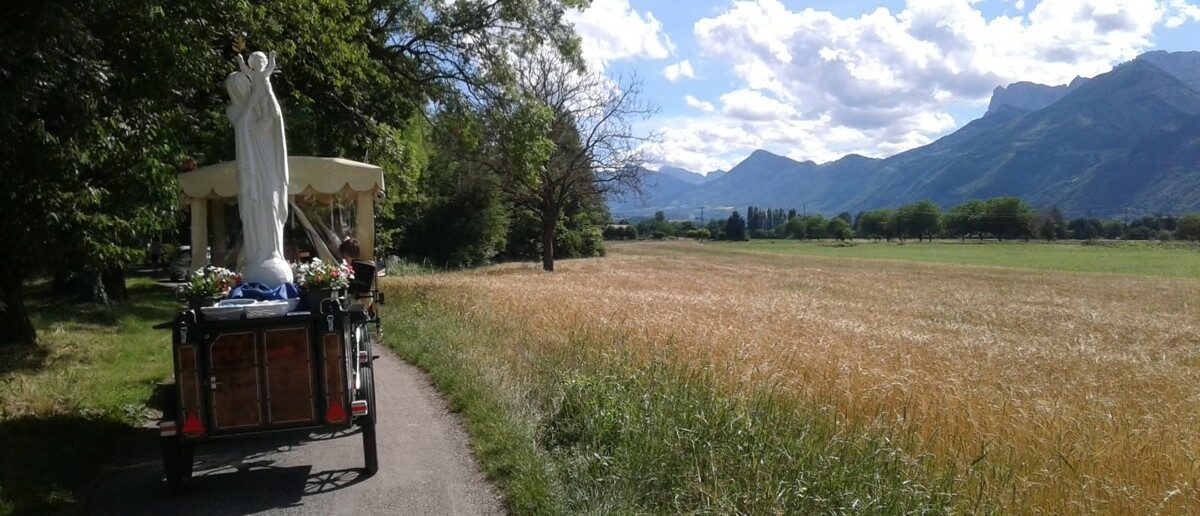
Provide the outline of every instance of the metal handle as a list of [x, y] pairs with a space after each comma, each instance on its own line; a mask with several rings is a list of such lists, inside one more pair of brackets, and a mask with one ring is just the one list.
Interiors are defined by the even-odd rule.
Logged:
[[216, 390], [217, 386], [221, 385], [222, 382], [218, 382], [215, 376], [211, 376], [209, 381], [209, 385], [211, 390]]

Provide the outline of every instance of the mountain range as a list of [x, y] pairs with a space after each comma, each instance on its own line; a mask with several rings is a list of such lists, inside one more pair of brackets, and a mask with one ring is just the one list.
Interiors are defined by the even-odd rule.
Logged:
[[611, 211], [618, 217], [637, 216], [663, 210], [673, 217], [693, 217], [702, 206], [715, 211], [747, 206], [795, 208], [830, 214], [891, 207], [927, 198], [946, 208], [968, 200], [1014, 194], [1036, 207], [1057, 206], [1069, 216], [1111, 217], [1124, 214], [1200, 212], [1200, 52], [1157, 52], [1147, 53], [1091, 79], [1077, 78], [1068, 85], [1052, 86], [1023, 82], [996, 88], [986, 114], [930, 144], [883, 159], [852, 155], [820, 165], [758, 150], [728, 171], [703, 175], [670, 166], [648, 176], [645, 199], [609, 199]]

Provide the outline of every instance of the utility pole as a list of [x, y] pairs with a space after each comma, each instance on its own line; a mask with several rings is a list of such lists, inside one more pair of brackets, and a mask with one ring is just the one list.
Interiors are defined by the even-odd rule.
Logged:
[[703, 226], [705, 225], [705, 207], [701, 205], [700, 212], [700, 225]]
[[802, 216], [806, 217], [807, 213], [806, 212], [806, 207], [807, 203], [805, 202], [803, 203], [802, 204]]

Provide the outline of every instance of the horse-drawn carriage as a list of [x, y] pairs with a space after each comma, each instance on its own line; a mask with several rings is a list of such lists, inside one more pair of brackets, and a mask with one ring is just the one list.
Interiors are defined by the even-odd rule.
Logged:
[[[367, 475], [377, 470], [372, 342], [380, 335], [376, 305], [383, 302], [375, 287], [373, 202], [383, 192], [383, 177], [379, 167], [335, 158], [290, 157], [287, 196], [291, 208], [290, 223], [300, 225], [312, 241], [308, 248], [330, 262], [337, 259], [330, 248], [332, 229], [316, 219], [327, 212], [340, 228], [352, 227], [363, 253], [354, 264], [355, 279], [346, 290], [308, 303], [293, 301], [286, 310], [270, 304], [186, 309], [161, 328], [171, 328], [175, 376], [159, 427], [166, 478], [173, 492], [182, 489], [192, 472], [194, 447], [202, 443], [283, 432], [326, 433], [360, 429]], [[181, 197], [191, 209], [193, 268], [203, 267], [210, 247], [213, 264], [238, 262], [238, 245], [229, 245], [225, 215], [239, 198], [237, 162], [224, 162], [180, 175]]]

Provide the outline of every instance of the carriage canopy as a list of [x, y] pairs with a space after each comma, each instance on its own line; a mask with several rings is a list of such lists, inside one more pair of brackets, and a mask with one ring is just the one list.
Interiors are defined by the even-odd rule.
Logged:
[[[353, 214], [353, 220], [346, 225], [353, 225], [353, 235], [359, 240], [363, 259], [370, 260], [374, 259], [374, 200], [384, 192], [384, 180], [381, 167], [339, 158], [289, 156], [289, 197], [293, 210], [314, 239], [320, 255], [328, 259], [329, 237], [337, 234], [333, 222], [327, 226], [308, 210], [296, 209], [302, 206], [327, 206], [330, 211], [337, 205], [339, 218], [343, 211]], [[180, 194], [184, 204], [190, 206], [192, 230], [191, 252], [193, 271], [207, 263], [206, 252], [211, 241], [213, 263], [221, 263], [226, 253], [226, 206], [236, 203], [238, 195], [237, 161], [226, 161], [183, 173], [179, 177]]]

